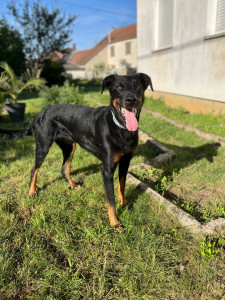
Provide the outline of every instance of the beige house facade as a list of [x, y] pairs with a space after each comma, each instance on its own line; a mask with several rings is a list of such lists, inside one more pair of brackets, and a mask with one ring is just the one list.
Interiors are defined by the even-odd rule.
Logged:
[[218, 113], [225, 112], [225, 0], [137, 0], [137, 27], [138, 49], [138, 71], [147, 73], [151, 76], [156, 93], [150, 93], [156, 97], [161, 97], [169, 104], [173, 106], [182, 106], [191, 111]]

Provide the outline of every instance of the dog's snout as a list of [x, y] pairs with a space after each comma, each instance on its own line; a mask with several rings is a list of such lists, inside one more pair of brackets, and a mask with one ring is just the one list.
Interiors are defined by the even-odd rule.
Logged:
[[137, 101], [136, 97], [132, 95], [128, 95], [126, 98], [127, 105], [128, 104], [132, 104], [136, 102], [137, 102]]

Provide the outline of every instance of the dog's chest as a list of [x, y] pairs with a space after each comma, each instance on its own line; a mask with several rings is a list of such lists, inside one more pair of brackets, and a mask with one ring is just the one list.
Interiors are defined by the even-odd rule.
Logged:
[[118, 151], [124, 155], [125, 154], [133, 152], [136, 147], [137, 147], [138, 143], [138, 137], [136, 136], [132, 136], [134, 137], [118, 139], [116, 143], [114, 145], [117, 151]]

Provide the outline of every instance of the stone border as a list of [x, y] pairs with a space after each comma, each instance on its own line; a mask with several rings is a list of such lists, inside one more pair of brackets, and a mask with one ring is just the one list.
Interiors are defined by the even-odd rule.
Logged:
[[205, 132], [199, 129], [193, 127], [189, 125], [186, 125], [180, 122], [169, 118], [165, 116], [160, 113], [149, 110], [150, 109], [143, 108], [144, 111], [149, 113], [153, 116], [157, 118], [160, 118], [178, 127], [183, 128], [188, 131], [190, 131], [194, 132], [199, 136], [204, 139], [209, 140], [213, 140], [216, 142], [221, 143], [219, 144], [223, 147], [225, 147], [225, 138], [218, 136], [214, 134]]
[[176, 154], [174, 151], [167, 148], [156, 140], [151, 137], [141, 130], [139, 128], [139, 136], [142, 141], [148, 144], [152, 144], [163, 152], [164, 153], [160, 154], [150, 161], [150, 164], [153, 166], [161, 166], [166, 164], [176, 158]]
[[179, 223], [183, 226], [189, 229], [191, 233], [195, 234], [210, 235], [221, 234], [225, 232], [225, 219], [223, 218], [219, 218], [203, 225], [197, 221], [194, 217], [185, 212], [174, 204], [160, 195], [152, 189], [137, 179], [132, 175], [129, 172], [127, 175], [127, 183], [129, 183], [135, 185], [135, 187], [144, 191], [148, 194], [156, 201], [165, 208], [166, 212], [178, 219]]

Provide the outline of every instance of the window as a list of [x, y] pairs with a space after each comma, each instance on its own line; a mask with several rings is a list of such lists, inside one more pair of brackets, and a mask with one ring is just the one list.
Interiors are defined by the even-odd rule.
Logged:
[[131, 54], [131, 42], [126, 42], [125, 45], [125, 53], [126, 55]]
[[155, 4], [156, 4], [155, 9], [155, 50], [163, 49], [164, 48], [171, 47], [172, 45], [173, 24], [173, 0], [157, 0]]
[[114, 46], [111, 46], [110, 49], [110, 55], [111, 57], [115, 56], [115, 51]]
[[211, 38], [212, 38], [216, 35], [224, 34], [225, 32], [225, 0], [208, 0], [207, 23], [206, 21], [206, 39]]
[[216, 26], [215, 31], [216, 35], [218, 33], [225, 32], [225, 0], [218, 0], [217, 5], [216, 22]]

